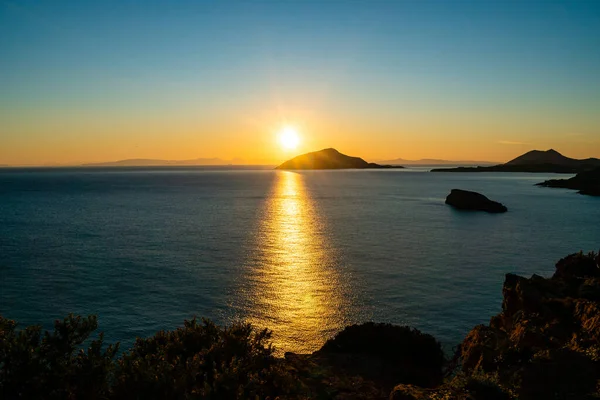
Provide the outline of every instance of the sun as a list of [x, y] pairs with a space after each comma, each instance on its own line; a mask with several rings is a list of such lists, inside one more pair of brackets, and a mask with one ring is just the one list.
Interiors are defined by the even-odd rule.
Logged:
[[300, 138], [296, 129], [296, 128], [289, 126], [285, 126], [287, 127], [282, 128], [279, 134], [279, 141], [281, 145], [284, 149], [292, 150], [297, 148], [300, 140]]

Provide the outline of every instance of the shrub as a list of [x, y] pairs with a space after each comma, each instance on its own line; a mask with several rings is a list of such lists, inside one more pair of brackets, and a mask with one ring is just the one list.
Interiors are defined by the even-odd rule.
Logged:
[[273, 356], [273, 349], [268, 342], [271, 336], [269, 330], [255, 331], [250, 324], [236, 324], [228, 328], [221, 328], [204, 318], [201, 325], [194, 319], [185, 322], [184, 327], [173, 331], [163, 331], [148, 339], [138, 339], [132, 350], [123, 355], [119, 361], [115, 376], [114, 399], [130, 399], [163, 398], [168, 399], [194, 397], [213, 399], [248, 399], [258, 397], [275, 396], [291, 390], [291, 381], [287, 377], [285, 371]]
[[31, 326], [21, 330], [16, 329], [17, 324], [13, 321], [0, 317], [0, 392], [5, 399], [179, 399], [187, 398], [228, 399], [270, 398], [285, 393], [293, 393], [295, 386], [280, 361], [273, 356], [273, 349], [269, 343], [271, 334], [268, 330], [256, 331], [250, 324], [236, 324], [224, 329], [205, 319], [201, 324], [195, 319], [185, 322], [183, 327], [172, 331], [162, 331], [147, 339], [138, 339], [132, 349], [115, 359], [119, 344], [104, 346], [102, 332], [97, 339], [87, 342], [89, 335], [98, 328], [96, 317], [92, 316], [86, 318], [70, 315], [63, 321], [56, 321], [53, 332], [42, 332], [41, 326]]
[[361, 355], [382, 361], [382, 371], [376, 371], [380, 375], [392, 375], [395, 383], [409, 383], [427, 387], [439, 384], [443, 378], [443, 369], [445, 358], [440, 344], [433, 336], [423, 333], [416, 329], [404, 326], [370, 322], [360, 325], [354, 325], [347, 327], [333, 338], [327, 341], [319, 352], [324, 353], [339, 353]]
[[47, 331], [43, 333], [40, 326], [29, 326], [22, 330], [16, 331], [16, 322], [0, 317], [0, 391], [6, 399], [27, 399], [42, 398], [46, 399], [95, 398], [105, 398], [109, 392], [108, 378], [113, 366], [113, 360], [119, 345], [110, 345], [103, 351], [103, 335], [89, 343], [87, 350], [81, 349], [82, 344], [97, 327], [96, 317], [92, 316], [86, 318], [70, 315], [62, 321], [55, 321], [53, 333]]

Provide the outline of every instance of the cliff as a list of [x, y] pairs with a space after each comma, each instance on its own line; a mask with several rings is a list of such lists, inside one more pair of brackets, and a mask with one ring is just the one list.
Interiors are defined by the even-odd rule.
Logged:
[[535, 275], [530, 278], [507, 274], [504, 282], [502, 312], [491, 319], [489, 325], [477, 325], [466, 337], [460, 346], [454, 359], [459, 372], [455, 377], [436, 389], [425, 389], [412, 385], [398, 385], [389, 398], [406, 400], [437, 398], [464, 399], [593, 399], [600, 395], [598, 384], [600, 377], [600, 254], [571, 254], [557, 263], [554, 275], [548, 279]]

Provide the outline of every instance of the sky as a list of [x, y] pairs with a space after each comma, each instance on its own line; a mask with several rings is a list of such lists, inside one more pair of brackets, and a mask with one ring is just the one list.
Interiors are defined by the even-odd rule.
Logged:
[[[274, 164], [300, 153], [329, 147], [370, 160], [436, 158], [454, 160], [506, 161], [532, 149], [555, 149], [573, 158], [600, 157], [600, 1], [331, 1], [36, 1], [0, 0], [0, 165], [62, 165], [136, 158], [181, 159], [207, 158], [242, 159], [247, 163]], [[294, 126], [300, 134], [300, 146], [292, 150], [281, 148], [276, 135], [285, 126]]]

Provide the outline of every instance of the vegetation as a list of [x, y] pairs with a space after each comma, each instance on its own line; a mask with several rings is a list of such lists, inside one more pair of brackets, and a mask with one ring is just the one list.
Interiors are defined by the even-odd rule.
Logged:
[[7, 399], [147, 399], [151, 398], [168, 399], [198, 398], [213, 399], [232, 399], [273, 398], [281, 394], [294, 392], [293, 383], [280, 361], [273, 356], [273, 349], [268, 343], [271, 334], [268, 330], [257, 331], [247, 324], [236, 324], [224, 329], [205, 319], [200, 323], [195, 319], [185, 322], [184, 327], [168, 332], [160, 332], [148, 339], [138, 339], [132, 349], [117, 358], [118, 345], [104, 346], [102, 335], [83, 346], [90, 334], [97, 329], [97, 319], [92, 316], [85, 318], [70, 315], [63, 321], [55, 321], [54, 332], [43, 332], [39, 326], [32, 326], [18, 331], [14, 321], [0, 317], [0, 393]]
[[54, 332], [43, 332], [39, 325], [17, 330], [15, 321], [0, 317], [0, 391], [6, 399], [177, 399], [265, 399], [346, 398], [361, 399], [386, 398], [395, 384], [401, 382], [431, 386], [441, 383], [444, 358], [440, 344], [431, 336], [407, 327], [371, 323], [350, 326], [326, 343], [321, 350], [310, 355], [289, 355], [284, 359], [274, 357], [274, 349], [270, 343], [271, 331], [257, 330], [250, 325], [241, 323], [222, 328], [207, 319], [185, 321], [184, 326], [173, 331], [162, 331], [149, 338], [138, 338], [132, 349], [118, 355], [118, 345], [104, 345], [102, 333], [94, 340], [88, 338], [98, 328], [95, 316], [85, 318], [71, 315], [62, 321], [55, 321]]

